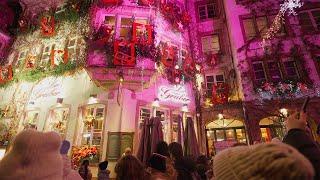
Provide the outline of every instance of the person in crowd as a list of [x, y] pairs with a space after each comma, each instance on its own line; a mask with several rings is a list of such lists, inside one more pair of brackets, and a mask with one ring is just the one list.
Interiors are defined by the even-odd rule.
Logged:
[[168, 145], [165, 141], [160, 141], [157, 145], [155, 153], [162, 155], [164, 158], [165, 156], [166, 164], [166, 173], [169, 177], [170, 180], [174, 180], [177, 179], [177, 174], [175, 169], [174, 168], [174, 164], [173, 162], [170, 158], [170, 156], [169, 152]]
[[98, 180], [109, 180], [110, 171], [108, 170], [107, 169], [108, 165], [108, 161], [104, 161], [100, 163], [99, 163], [98, 178]]
[[239, 142], [234, 144], [233, 143], [232, 147], [243, 146], [249, 146], [245, 143], [241, 143]]
[[63, 175], [63, 164], [62, 157], [59, 152], [61, 143], [60, 135], [54, 132], [50, 132], [46, 133], [40, 132], [30, 129], [20, 132], [15, 138], [9, 151], [0, 162], [0, 180], [36, 180], [34, 179], [43, 180], [61, 180]]
[[127, 147], [122, 155], [122, 156], [131, 155], [132, 155], [132, 151], [131, 148]]
[[71, 161], [68, 157], [67, 154], [69, 150], [70, 146], [70, 142], [65, 140], [62, 143], [60, 150], [60, 153], [62, 157], [63, 163], [63, 180], [82, 180], [82, 178], [77, 171], [73, 170], [71, 167]]
[[297, 150], [290, 146], [280, 142], [281, 143], [265, 143], [249, 146], [241, 146], [229, 148], [218, 153], [215, 158], [213, 167], [214, 171], [215, 180], [249, 180], [247, 179], [256, 180], [270, 179], [285, 180], [312, 180], [314, 176], [314, 170], [311, 163], [301, 154]]
[[196, 165], [197, 172], [199, 176], [202, 180], [211, 179], [213, 173], [212, 170], [212, 166], [210, 166], [210, 159], [209, 159], [204, 155], [202, 155], [197, 158], [197, 167]]
[[149, 166], [147, 170], [150, 174], [151, 175], [150, 178], [152, 180], [168, 180], [169, 178], [169, 177], [166, 173], [166, 157], [159, 154], [153, 153], [149, 160]]
[[81, 165], [79, 169], [79, 173], [80, 175], [83, 179], [84, 180], [91, 180], [92, 178], [92, 174], [89, 168], [89, 160], [84, 160]]
[[177, 172], [177, 179], [180, 180], [192, 180], [197, 178], [196, 169], [196, 164], [192, 157], [185, 157], [183, 156], [183, 152], [181, 144], [174, 142], [169, 145], [169, 151], [170, 157], [174, 162], [174, 167]]
[[316, 179], [320, 179], [320, 148], [318, 144], [310, 137], [306, 131], [307, 125], [307, 116], [305, 113], [301, 112], [295, 112], [287, 118], [286, 123], [287, 135], [284, 137], [283, 142], [292, 146], [296, 149], [308, 159], [312, 164], [315, 170], [316, 174], [315, 180]]
[[144, 169], [144, 167], [142, 163], [135, 157], [131, 155], [125, 155], [127, 156], [123, 156], [117, 163], [115, 169], [116, 176], [116, 180], [147, 180], [149, 179], [149, 175]]

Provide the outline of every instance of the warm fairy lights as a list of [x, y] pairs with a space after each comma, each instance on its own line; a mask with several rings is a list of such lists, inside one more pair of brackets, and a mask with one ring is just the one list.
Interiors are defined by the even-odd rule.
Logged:
[[276, 17], [275, 18], [271, 26], [268, 30], [263, 36], [262, 45], [262, 47], [265, 47], [266, 43], [266, 41], [272, 39], [279, 31], [284, 23], [284, 16], [287, 11], [288, 13], [288, 15], [296, 15], [295, 9], [298, 8], [302, 7], [303, 4], [304, 3], [299, 0], [287, 0], [282, 4], [280, 6], [280, 10]]

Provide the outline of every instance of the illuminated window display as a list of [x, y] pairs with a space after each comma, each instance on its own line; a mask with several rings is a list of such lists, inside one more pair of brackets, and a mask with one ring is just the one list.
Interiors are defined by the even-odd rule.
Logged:
[[[23, 125], [24, 129], [32, 128], [33, 129], [38, 129], [37, 126], [38, 120], [39, 122], [39, 116], [40, 110], [41, 109], [37, 108], [34, 107], [29, 109], [25, 112], [25, 116], [23, 121]], [[32, 105], [34, 105], [33, 103]]]

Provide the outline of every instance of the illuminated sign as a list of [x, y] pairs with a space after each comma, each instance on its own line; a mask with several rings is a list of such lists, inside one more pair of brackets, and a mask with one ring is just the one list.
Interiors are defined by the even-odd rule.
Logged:
[[173, 86], [160, 86], [158, 92], [158, 96], [159, 100], [164, 101], [169, 101], [177, 103], [186, 104], [190, 103], [190, 99], [189, 98], [186, 90], [184, 86], [179, 85], [175, 85]]

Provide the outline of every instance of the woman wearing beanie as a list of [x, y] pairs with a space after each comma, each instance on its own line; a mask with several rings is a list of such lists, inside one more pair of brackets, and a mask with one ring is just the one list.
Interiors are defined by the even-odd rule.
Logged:
[[265, 144], [259, 144], [251, 146], [242, 146], [230, 148], [218, 153], [214, 160], [213, 170], [214, 169], [215, 180], [266, 180], [270, 179], [283, 180], [313, 180], [314, 172], [312, 165], [305, 157], [292, 147], [283, 143], [267, 143]]
[[60, 153], [62, 157], [63, 163], [63, 180], [82, 180], [82, 179], [78, 172], [77, 172], [71, 168], [71, 162], [67, 155], [68, 152], [70, 147], [70, 142], [65, 140], [62, 143], [60, 150]]
[[62, 180], [62, 160], [61, 156], [59, 152], [61, 141], [59, 134], [52, 132], [44, 133], [33, 130], [25, 130], [18, 134], [13, 142], [11, 149], [0, 162], [0, 179], [3, 180]]

